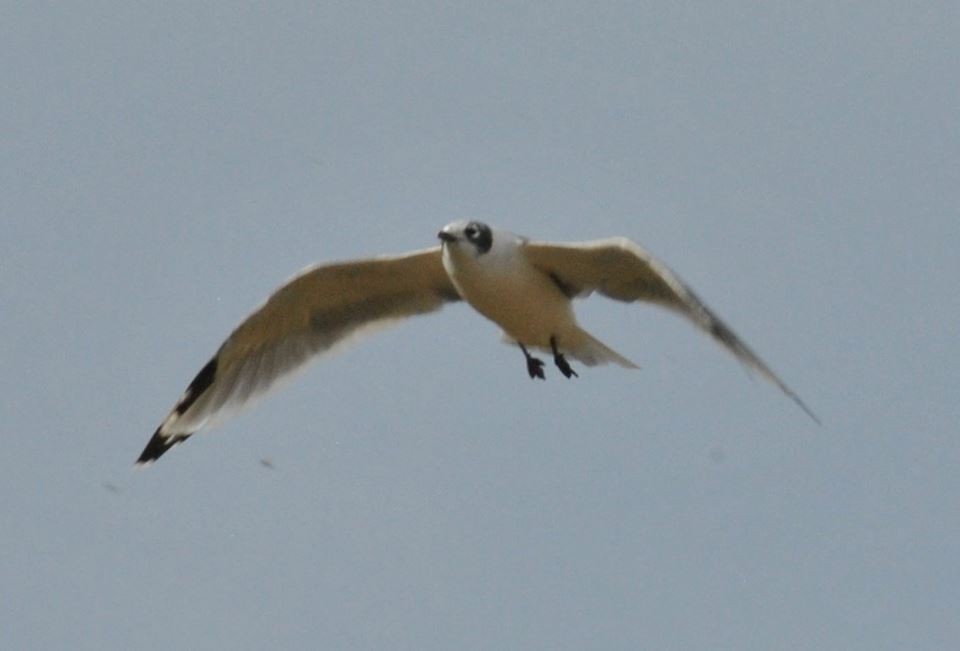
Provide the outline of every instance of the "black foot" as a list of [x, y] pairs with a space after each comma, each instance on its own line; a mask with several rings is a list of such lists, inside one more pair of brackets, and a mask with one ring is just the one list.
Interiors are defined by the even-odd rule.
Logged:
[[530, 378], [533, 379], [539, 378], [540, 379], [545, 380], [545, 374], [543, 369], [544, 365], [543, 361], [530, 355], [522, 343], [519, 345], [525, 356], [527, 365], [527, 370]]
[[558, 351], [555, 337], [551, 337], [550, 342], [554, 357], [554, 362], [561, 372], [566, 378], [579, 377], [577, 373], [573, 370], [563, 354]]

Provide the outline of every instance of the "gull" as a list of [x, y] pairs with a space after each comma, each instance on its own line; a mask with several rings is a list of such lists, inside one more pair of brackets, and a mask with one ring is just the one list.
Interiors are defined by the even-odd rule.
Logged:
[[413, 252], [308, 267], [283, 285], [232, 331], [211, 359], [205, 364], [152, 436], [137, 461], [138, 466], [151, 463], [202, 428], [219, 421], [310, 360], [366, 332], [412, 316], [436, 311], [446, 304], [463, 300], [502, 329], [504, 341], [517, 346], [523, 354], [530, 379], [545, 379], [544, 362], [529, 351], [545, 351], [565, 378], [579, 377], [567, 357], [589, 367], [611, 363], [630, 369], [638, 366], [591, 335], [580, 326], [573, 311], [573, 299], [596, 293], [621, 302], [648, 302], [679, 313], [715, 339], [746, 366], [773, 383], [817, 423], [817, 416], [676, 274], [634, 242], [622, 237], [575, 243], [537, 242], [471, 219], [450, 223], [437, 233], [441, 245]]

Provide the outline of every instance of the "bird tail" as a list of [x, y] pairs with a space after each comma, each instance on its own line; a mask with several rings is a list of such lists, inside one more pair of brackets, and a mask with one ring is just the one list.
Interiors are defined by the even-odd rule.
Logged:
[[576, 344], [564, 350], [572, 357], [587, 366], [603, 365], [611, 362], [625, 368], [640, 368], [635, 363], [616, 352], [579, 327], [576, 338]]

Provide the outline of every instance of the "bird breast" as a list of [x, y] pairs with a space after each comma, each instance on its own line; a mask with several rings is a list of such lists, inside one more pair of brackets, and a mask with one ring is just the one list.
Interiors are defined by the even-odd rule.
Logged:
[[575, 323], [570, 301], [549, 277], [528, 264], [519, 254], [515, 256], [486, 259], [452, 256], [444, 261], [451, 279], [463, 298], [477, 311], [500, 326], [509, 337], [526, 345], [546, 348], [550, 348], [550, 337], [555, 336], [561, 343]]

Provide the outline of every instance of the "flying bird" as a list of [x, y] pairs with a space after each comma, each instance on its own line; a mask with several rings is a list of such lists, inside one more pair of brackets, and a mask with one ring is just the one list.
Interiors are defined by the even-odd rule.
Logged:
[[575, 243], [536, 242], [478, 221], [461, 220], [447, 225], [439, 232], [440, 246], [403, 254], [319, 265], [307, 268], [278, 289], [229, 335], [211, 359], [204, 365], [146, 445], [136, 464], [149, 464], [205, 426], [219, 420], [313, 358], [366, 331], [406, 318], [439, 310], [445, 304], [462, 300], [502, 328], [504, 340], [522, 350], [530, 379], [545, 379], [544, 362], [530, 351], [545, 351], [565, 378], [578, 377], [568, 358], [587, 366], [611, 363], [633, 369], [636, 365], [589, 334], [577, 323], [572, 300], [595, 292], [620, 302], [649, 302], [678, 312], [706, 332], [746, 365], [777, 386], [818, 424], [813, 411], [724, 323], [671, 270], [632, 241], [622, 237]]

